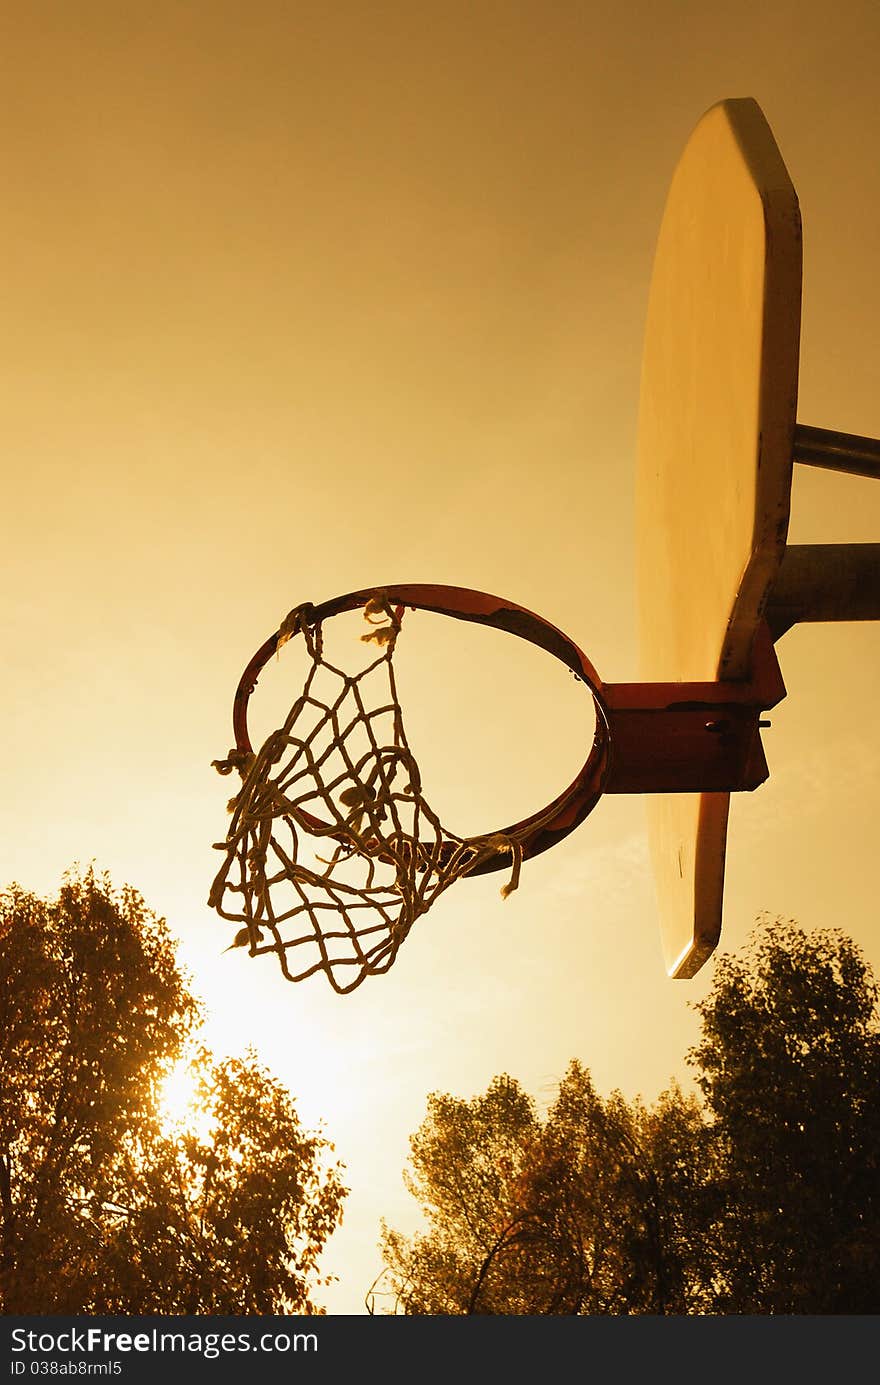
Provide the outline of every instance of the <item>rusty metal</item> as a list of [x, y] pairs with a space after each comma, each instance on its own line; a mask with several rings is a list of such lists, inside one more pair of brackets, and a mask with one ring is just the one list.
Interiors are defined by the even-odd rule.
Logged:
[[600, 691], [608, 724], [611, 755], [604, 793], [631, 793], [751, 791], [769, 776], [760, 737], [760, 728], [768, 724], [760, 714], [776, 705], [786, 694], [768, 627], [760, 626], [753, 649], [751, 678], [747, 682], [604, 684]]

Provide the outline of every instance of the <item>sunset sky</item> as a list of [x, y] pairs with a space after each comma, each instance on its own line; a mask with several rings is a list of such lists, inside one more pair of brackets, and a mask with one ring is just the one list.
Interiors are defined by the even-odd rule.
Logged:
[[[609, 797], [565, 844], [526, 865], [518, 892], [502, 902], [499, 875], [459, 882], [412, 931], [391, 972], [340, 998], [321, 977], [290, 986], [273, 959], [221, 954], [231, 930], [206, 907], [231, 788], [209, 765], [230, 748], [232, 695], [245, 664], [293, 605], [392, 582], [440, 582], [495, 592], [537, 612], [577, 640], [608, 682], [637, 677], [634, 483], [641, 347], [652, 258], [667, 186], [689, 133], [707, 107], [728, 96], [754, 96], [770, 123], [799, 196], [805, 236], [799, 421], [880, 438], [879, 6], [866, 3], [502, 0], [78, 3], [34, 3], [9, 8], [0, 26], [3, 310], [4, 622], [8, 663], [1, 691], [6, 789], [0, 801], [0, 882], [53, 894], [67, 866], [93, 861], [167, 917], [221, 1053], [251, 1045], [292, 1091], [306, 1124], [323, 1123], [349, 1173], [345, 1221], [323, 1259], [340, 1281], [321, 1296], [331, 1313], [359, 1313], [379, 1263], [379, 1217], [406, 1230], [419, 1222], [400, 1175], [431, 1090], [473, 1096], [504, 1070], [544, 1103], [574, 1056], [591, 1069], [599, 1089], [654, 1098], [684, 1064], [714, 963], [691, 982], [668, 981], [663, 968], [641, 799]], [[739, 947], [762, 911], [849, 931], [880, 971], [875, 869], [880, 801], [880, 627], [798, 627], [777, 646], [788, 693], [763, 738], [772, 778], [732, 804], [722, 949]], [[582, 686], [534, 649], [486, 631], [431, 619], [411, 636], [404, 713], [430, 799], [456, 832], [502, 827], [549, 801], [582, 764], [590, 717]], [[802, 468], [794, 479], [790, 542], [880, 541], [880, 484]], [[266, 672], [264, 728], [297, 694], [294, 658]]]

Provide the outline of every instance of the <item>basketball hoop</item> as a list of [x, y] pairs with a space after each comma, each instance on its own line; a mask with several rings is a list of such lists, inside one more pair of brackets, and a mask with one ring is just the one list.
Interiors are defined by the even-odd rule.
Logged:
[[[253, 954], [275, 952], [286, 978], [295, 982], [321, 970], [339, 993], [352, 991], [367, 975], [388, 971], [412, 926], [442, 892], [461, 877], [508, 869], [504, 896], [517, 887], [521, 863], [561, 841], [583, 821], [601, 796], [609, 763], [609, 737], [595, 670], [582, 652], [562, 632], [524, 608], [480, 592], [441, 586], [404, 585], [354, 592], [317, 606], [297, 606], [251, 659], [239, 683], [233, 706], [234, 746], [225, 759], [213, 763], [221, 773], [239, 772], [243, 786], [230, 804], [232, 818], [225, 841], [216, 845], [226, 856], [210, 892], [209, 903], [225, 919], [244, 926], [237, 935]], [[473, 836], [459, 836], [444, 826], [424, 795], [417, 761], [407, 742], [394, 678], [393, 657], [406, 609], [428, 611], [505, 630], [540, 647], [558, 659], [591, 690], [598, 715], [590, 752], [574, 780], [549, 804], [525, 820]], [[311, 665], [305, 685], [282, 725], [254, 753], [247, 724], [249, 702], [263, 667], [290, 638], [304, 641]], [[378, 648], [378, 656], [352, 675], [325, 660], [322, 627], [329, 618], [361, 608], [370, 627], [362, 639]], [[316, 686], [318, 670], [334, 695], [319, 697]]]
[[[354, 592], [319, 605], [296, 607], [248, 663], [235, 695], [233, 717], [235, 744], [225, 759], [213, 763], [222, 774], [239, 771], [243, 787], [229, 805], [233, 817], [225, 841], [215, 845], [226, 855], [208, 901], [224, 919], [241, 924], [234, 945], [249, 946], [251, 954], [276, 952], [284, 976], [295, 982], [322, 970], [340, 994], [354, 989], [367, 975], [388, 971], [413, 924], [450, 885], [465, 876], [510, 869], [503, 896], [517, 888], [521, 864], [562, 841], [587, 817], [603, 793], [724, 792], [753, 789], [768, 776], [760, 738], [761, 714], [786, 694], [766, 623], [756, 632], [749, 679], [728, 682], [603, 684], [587, 656], [561, 631], [525, 608], [486, 593], [444, 586], [404, 585]], [[458, 836], [442, 824], [423, 791], [419, 767], [406, 739], [392, 660], [407, 609], [427, 611], [499, 629], [534, 644], [560, 661], [589, 691], [595, 708], [595, 730], [587, 758], [570, 784], [550, 804], [520, 822], [473, 836]], [[254, 753], [247, 726], [248, 703], [263, 667], [284, 643], [301, 636], [311, 663], [304, 687], [281, 726]], [[324, 658], [323, 625], [329, 618], [361, 608], [370, 627], [362, 639], [377, 646], [379, 654], [356, 674], [347, 673]], [[318, 673], [334, 694], [318, 696]]]

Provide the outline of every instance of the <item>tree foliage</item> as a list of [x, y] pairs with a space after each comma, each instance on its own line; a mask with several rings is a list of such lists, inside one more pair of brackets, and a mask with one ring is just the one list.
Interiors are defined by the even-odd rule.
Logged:
[[838, 1314], [880, 1312], [880, 1033], [877, 985], [859, 948], [839, 931], [805, 932], [793, 924], [776, 921], [758, 928], [744, 954], [720, 959], [710, 995], [698, 1008], [703, 1036], [691, 1056], [707, 1106], [716, 1166], [720, 1208], [713, 1228], [719, 1280], [717, 1312]]
[[400, 1311], [411, 1313], [727, 1313], [864, 1313], [880, 1311], [880, 1054], [876, 984], [857, 946], [838, 932], [806, 934], [794, 924], [766, 923], [757, 929], [742, 956], [720, 959], [708, 997], [698, 1006], [702, 1039], [689, 1055], [702, 1101], [674, 1086], [653, 1104], [597, 1095], [586, 1068], [572, 1062], [545, 1117], [511, 1077], [496, 1078], [486, 1093], [469, 1100], [434, 1094], [425, 1121], [412, 1138], [408, 1185], [425, 1215], [428, 1230], [409, 1238], [383, 1226], [382, 1259]]
[[539, 1118], [534, 1104], [510, 1077], [496, 1078], [485, 1095], [467, 1101], [436, 1095], [430, 1098], [427, 1119], [413, 1138], [408, 1184], [427, 1215], [429, 1231], [410, 1239], [383, 1227], [383, 1257], [403, 1311], [410, 1313], [600, 1313], [685, 1311], [699, 1281], [680, 1203], [701, 1176], [681, 1155], [690, 1152], [700, 1123], [698, 1107], [675, 1088], [651, 1111], [616, 1094], [603, 1101], [582, 1065], [571, 1063], [546, 1118]]
[[170, 1128], [162, 1121], [158, 1098], [162, 1079], [198, 1029], [199, 1010], [178, 968], [168, 928], [129, 887], [118, 892], [91, 872], [67, 878], [56, 900], [45, 901], [14, 887], [0, 897], [0, 1297], [5, 1313], [220, 1313], [310, 1312], [320, 1250], [340, 1219], [344, 1189], [324, 1138], [303, 1131], [288, 1092], [250, 1056], [217, 1063], [202, 1049], [193, 1060], [199, 1078], [200, 1134]]

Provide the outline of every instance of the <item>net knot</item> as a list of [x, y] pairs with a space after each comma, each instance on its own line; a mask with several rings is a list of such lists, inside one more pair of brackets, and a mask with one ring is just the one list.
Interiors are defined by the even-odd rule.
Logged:
[[249, 750], [243, 750], [233, 747], [224, 759], [216, 759], [211, 762], [212, 766], [222, 775], [229, 775], [235, 768], [244, 776], [253, 763], [255, 758], [253, 752]]
[[376, 644], [380, 646], [393, 645], [401, 628], [400, 612], [392, 607], [385, 593], [378, 592], [367, 601], [364, 607], [364, 618], [375, 628], [361, 636], [362, 642]]
[[315, 613], [313, 604], [309, 602], [304, 602], [295, 607], [284, 617], [279, 628], [276, 643], [276, 653], [280, 650], [287, 642], [300, 632], [307, 634], [315, 622], [314, 617]]

